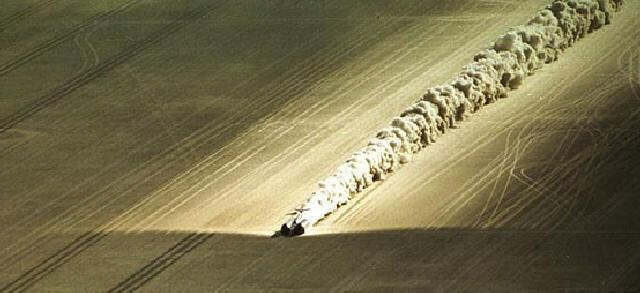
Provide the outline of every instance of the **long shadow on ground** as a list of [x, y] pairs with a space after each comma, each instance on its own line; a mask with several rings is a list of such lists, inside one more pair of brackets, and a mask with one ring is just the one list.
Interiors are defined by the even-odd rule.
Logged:
[[[107, 235], [101, 245], [84, 250], [77, 258], [64, 259], [64, 251], [59, 252], [57, 266], [54, 271], [51, 261], [4, 278], [11, 278], [10, 283], [3, 281], [5, 291], [29, 289], [82, 291], [109, 290], [116, 292], [143, 289], [151, 292], [168, 291], [209, 291], [216, 289], [235, 291], [248, 291], [256, 289], [285, 289], [296, 291], [309, 289], [323, 291], [328, 289], [378, 291], [405, 289], [420, 291], [510, 291], [599, 290], [631, 291], [640, 289], [635, 278], [640, 272], [640, 235], [637, 230], [613, 231], [536, 231], [501, 229], [483, 230], [444, 228], [435, 230], [395, 230], [308, 236], [296, 238], [274, 238], [245, 235], [166, 232], [114, 233]], [[74, 235], [59, 235], [63, 238]]]

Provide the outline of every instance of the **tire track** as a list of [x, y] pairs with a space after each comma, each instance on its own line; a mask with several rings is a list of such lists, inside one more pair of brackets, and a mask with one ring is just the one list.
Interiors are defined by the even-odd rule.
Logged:
[[[574, 166], [592, 166], [597, 153], [595, 153], [589, 149], [586, 149], [570, 158], [563, 158], [564, 163], [548, 172], [536, 182], [535, 186], [540, 186], [545, 189], [546, 194], [543, 201], [539, 202], [537, 208], [534, 207], [529, 214], [536, 215], [536, 210], [543, 211], [543, 206], [550, 201], [554, 202], [555, 208], [551, 210], [548, 214], [538, 218], [554, 219], [555, 223], [562, 223], [562, 220], [556, 221], [557, 217], [552, 216], [558, 209], [568, 207], [570, 211], [577, 204], [577, 195], [585, 191], [579, 186], [583, 186], [577, 180], [585, 180], [590, 177], [585, 174], [581, 178], [576, 177], [573, 182], [577, 182], [571, 186], [569, 190], [563, 191], [564, 196], [560, 198], [560, 201], [555, 200], [554, 194], [558, 194], [562, 189], [567, 176], [578, 176], [576, 170]], [[516, 202], [510, 204], [506, 209], [521, 206], [520, 201], [527, 196], [523, 196], [517, 195], [512, 197]], [[500, 225], [495, 216], [489, 218], [488, 225]], [[580, 121], [568, 121], [560, 127], [568, 127], [568, 124], [574, 123], [580, 125]], [[591, 99], [595, 102], [599, 101], [600, 94], [594, 94]], [[568, 131], [564, 133], [574, 133], [577, 137], [581, 131]], [[528, 189], [517, 193], [519, 194], [526, 193]], [[533, 223], [535, 229], [540, 224]], [[501, 219], [505, 213], [501, 212]], [[571, 148], [572, 143], [566, 146]], [[552, 125], [547, 125], [547, 127], [552, 127]], [[516, 215], [510, 216], [511, 219]], [[536, 198], [542, 195], [539, 194]], [[501, 222], [506, 223], [506, 220]], [[593, 172], [597, 171], [595, 168]]]
[[117, 284], [116, 286], [108, 290], [108, 292], [131, 292], [139, 289], [152, 280], [187, 254], [201, 245], [215, 234], [199, 234], [191, 234], [185, 237], [162, 254], [132, 274], [126, 279]]
[[[578, 124], [578, 129], [568, 145], [561, 159], [562, 160], [573, 161], [580, 160], [576, 163], [587, 167], [580, 169], [570, 169], [568, 173], [561, 175], [575, 174], [577, 177], [579, 172], [589, 173], [575, 178], [577, 181], [583, 181], [587, 178], [595, 178], [593, 176], [597, 170], [595, 160], [600, 150], [597, 143], [593, 146], [594, 150], [588, 149], [584, 150], [576, 154], [568, 160], [566, 150], [575, 144], [576, 139], [580, 136], [580, 133], [585, 131], [585, 127], [587, 118], [583, 118], [573, 122], [570, 124]], [[617, 90], [615, 86], [618, 85], [615, 78], [610, 78], [602, 85], [579, 102], [575, 102], [573, 106], [576, 110], [571, 112], [586, 112], [580, 117], [591, 117], [588, 113], [581, 109], [591, 109], [600, 101], [605, 97], [616, 94]], [[575, 194], [576, 198], [580, 194], [586, 191], [580, 186], [587, 186], [586, 182], [579, 182], [571, 186], [574, 189], [571, 194]], [[548, 187], [542, 186], [550, 193], [555, 193], [547, 189], [555, 184], [559, 184], [562, 188], [562, 182], [558, 182], [554, 178]], [[602, 135], [593, 137], [599, 141], [607, 136], [603, 131]], [[575, 199], [571, 204], [570, 209], [578, 203]], [[582, 201], [585, 207], [590, 198], [588, 198]], [[556, 209], [561, 207], [564, 204], [556, 204]], [[591, 171], [587, 169], [591, 166], [595, 168]], [[607, 161], [609, 159], [603, 159], [600, 163]], [[577, 114], [570, 114], [575, 116]]]
[[[511, 146], [505, 146], [505, 150], [503, 151], [503, 155], [510, 154], [508, 155], [515, 154], [526, 151], [537, 138], [530, 135], [528, 135], [528, 142], [525, 146], [520, 146], [520, 141], [526, 138], [522, 138], [522, 133], [535, 133], [535, 129], [531, 129], [531, 124], [538, 121], [528, 121], [529, 123], [522, 127], [517, 136], [518, 138], [517, 143]], [[538, 129], [561, 128], [569, 127], [567, 124], [573, 122], [567, 120], [565, 124], [559, 125], [556, 123], [551, 123], [545, 120], [546, 124], [538, 124], [536, 128]], [[511, 178], [516, 165], [518, 164], [520, 155], [516, 155], [513, 160], [509, 163], [510, 173], [508, 178]], [[496, 217], [499, 205], [503, 201], [500, 200], [494, 204], [494, 210], [486, 221], [490, 222]], [[467, 204], [471, 199], [484, 189], [480, 188], [463, 204], [458, 206], [453, 213], [454, 214]], [[535, 187], [539, 184], [528, 184], [529, 188], [521, 192], [526, 192]], [[557, 174], [549, 173], [549, 178], [557, 178], [562, 177]], [[539, 117], [544, 117], [547, 113], [538, 113], [532, 116]], [[498, 170], [503, 174], [505, 166], [495, 167]], [[499, 182], [502, 176], [493, 179], [492, 182]], [[578, 132], [569, 130], [568, 132], [562, 131], [566, 134], [571, 133], [580, 133]], [[568, 161], [566, 165], [573, 165], [575, 162]], [[544, 196], [552, 201], [555, 201], [553, 197]], [[504, 188], [501, 197], [504, 198], [505, 189]], [[476, 221], [476, 227], [479, 227], [480, 222]], [[524, 118], [520, 121], [525, 121], [528, 119]], [[517, 196], [512, 196], [512, 198], [520, 198]], [[556, 207], [562, 204], [556, 203]], [[460, 197], [467, 197], [464, 194]], [[481, 217], [482, 213], [477, 216]], [[538, 193], [539, 197], [542, 193]], [[453, 214], [450, 211], [449, 214]]]
[[38, 12], [44, 8], [51, 5], [56, 2], [53, 0], [47, 0], [28, 7], [22, 10], [12, 14], [12, 15], [0, 21], [0, 33], [4, 32], [10, 25], [17, 23], [29, 17]]
[[[75, 257], [103, 239], [111, 234], [112, 231], [103, 230], [98, 232], [90, 231], [78, 237], [73, 241], [46, 259], [34, 266], [0, 289], [0, 292], [23, 292], [31, 288], [39, 281], [70, 261]], [[140, 272], [135, 274], [134, 282], [123, 288], [140, 287], [152, 279], [189, 252], [210, 238], [214, 234], [191, 234], [173, 247], [159, 258], [155, 259], [148, 265], [143, 268]]]
[[90, 69], [75, 77], [54, 89], [33, 103], [0, 122], [0, 133], [7, 131], [17, 124], [32, 116], [41, 110], [63, 98], [70, 93], [83, 86], [130, 59], [136, 56], [146, 49], [160, 42], [170, 35], [209, 13], [212, 5], [203, 9], [198, 11], [194, 11], [182, 17], [183, 21], [177, 21], [169, 24], [145, 38], [145, 39], [130, 46], [116, 55], [104, 61], [98, 65]]
[[[576, 154], [570, 158], [566, 157], [566, 152], [559, 160], [567, 162], [546, 173], [547, 175], [543, 177], [536, 183], [549, 190], [549, 194], [556, 194], [562, 190], [563, 184], [562, 178], [566, 178], [571, 174], [577, 177], [577, 171], [588, 172], [594, 176], [598, 170], [594, 165], [594, 161], [598, 154], [598, 149], [592, 150], [588, 149]], [[611, 91], [606, 89], [616, 84], [616, 78], [611, 78], [604, 81], [605, 88], [594, 91], [583, 99], [580, 103], [588, 102], [587, 105], [575, 105], [574, 113], [581, 111], [581, 108], [593, 108], [593, 105], [599, 101]], [[564, 150], [566, 150], [574, 144], [577, 137], [584, 128], [585, 121], [577, 120], [579, 121], [568, 121], [561, 127], [567, 127], [571, 123], [578, 124], [578, 131], [569, 131], [565, 132], [565, 140], [570, 139], [571, 141]], [[579, 186], [587, 185], [577, 183], [571, 186], [571, 190], [564, 192], [566, 194], [572, 191], [570, 194], [575, 194], [576, 198], [570, 197], [568, 199], [573, 199], [570, 203], [569, 209], [573, 208], [577, 203], [577, 195], [585, 191]], [[607, 150], [608, 154], [607, 158], [599, 159], [600, 165], [608, 161], [613, 154], [613, 150]], [[593, 170], [575, 170], [575, 165], [585, 166], [593, 166]], [[552, 218], [550, 215], [556, 212], [560, 205], [556, 205], [556, 208], [551, 211], [547, 219]], [[594, 178], [587, 176], [590, 174], [583, 174], [582, 179], [576, 177], [576, 180], [585, 180], [585, 178]], [[617, 139], [602, 138], [608, 142], [617, 142]], [[539, 202], [537, 210], [541, 210], [544, 202]], [[568, 138], [568, 133], [574, 133], [573, 138]], [[632, 119], [636, 115], [631, 115], [626, 120]], [[618, 135], [614, 129], [613, 134]], [[547, 127], [553, 127], [550, 123]], [[558, 185], [557, 189], [553, 185]], [[551, 109], [558, 111], [560, 109]], [[569, 113], [569, 115], [576, 115]], [[556, 172], [563, 172], [559, 174]]]
[[105, 237], [108, 234], [94, 233], [90, 231], [78, 237], [73, 241], [55, 253], [31, 268], [9, 283], [1, 288], [0, 287], [0, 292], [23, 292], [29, 289], [39, 281], [63, 265], [67, 263], [76, 256]]
[[8, 134], [9, 137], [0, 137], [0, 143], [4, 144], [6, 141], [8, 145], [0, 150], [0, 159], [13, 150], [26, 144], [38, 135], [37, 133], [29, 131], [23, 130], [19, 131], [13, 131], [18, 135], [20, 135], [24, 137], [12, 138], [9, 136], [12, 134]]
[[66, 33], [48, 40], [28, 52], [21, 55], [14, 60], [0, 66], [0, 78], [14, 71], [27, 62], [45, 53], [63, 43], [73, 38], [80, 33], [84, 32], [86, 30], [107, 20], [111, 17], [125, 11], [136, 4], [141, 2], [138, 0], [134, 0], [125, 3], [112, 10], [97, 14], [87, 19], [82, 23], [73, 27], [71, 30]]
[[[568, 85], [567, 87], [568, 82], [562, 82], [561, 84], [566, 85], [555, 91], [559, 93], [553, 96], [560, 96], [565, 94], [568, 90]], [[547, 122], [547, 125], [539, 125], [540, 129], [558, 128], [557, 123]], [[532, 115], [535, 116], [544, 116], [550, 113], [538, 113], [544, 108], [540, 107], [537, 112]], [[595, 62], [584, 72], [591, 72], [596, 65], [599, 65], [599, 62]], [[585, 98], [587, 99], [580, 101], [583, 102], [586, 100], [590, 100], [594, 102], [598, 100], [597, 97], [589, 99]], [[530, 121], [527, 127], [523, 128], [522, 132], [528, 129], [532, 122]], [[555, 178], [562, 177], [555, 174], [555, 176], [551, 175], [547, 178]], [[561, 146], [556, 147], [556, 153], [557, 153]], [[550, 110], [560, 111], [560, 109], [552, 109]], [[569, 138], [565, 137], [564, 142]], [[570, 121], [566, 122], [570, 124]], [[607, 84], [606, 80], [604, 83]], [[610, 51], [615, 51], [614, 49]], [[623, 43], [625, 42], [620, 42]], [[582, 75], [585, 73], [581, 74]]]
[[[568, 217], [578, 204], [580, 195], [588, 193], [587, 189], [589, 186], [586, 181], [592, 178], [596, 178], [604, 164], [602, 156], [610, 157], [615, 154], [619, 154], [622, 149], [612, 150], [606, 148], [593, 150], [586, 150], [579, 153], [571, 160], [575, 165], [582, 166], [582, 168], [561, 166], [562, 174], [555, 175], [566, 180], [554, 180], [549, 183], [547, 187], [550, 191], [550, 195], [558, 195], [562, 193], [562, 205], [558, 205], [550, 210], [546, 207], [547, 202], [543, 201], [538, 202], [532, 209], [518, 217], [525, 220], [529, 218], [533, 219], [542, 218], [543, 220], [537, 223], [534, 223], [535, 227], [541, 226], [553, 230], [557, 229], [559, 225], [565, 224]], [[606, 162], [608, 165], [624, 164], [624, 159], [618, 163], [610, 160]], [[575, 183], [568, 186], [565, 183], [567, 179], [571, 180]], [[578, 218], [574, 218], [574, 222], [578, 220]], [[574, 214], [583, 215], [579, 213], [572, 213]], [[637, 140], [637, 136], [633, 137]]]
[[[624, 151], [624, 146], [637, 144], [638, 136], [636, 135], [629, 136], [628, 131], [617, 131], [614, 129], [610, 132], [613, 137], [606, 136], [600, 139], [612, 144], [615, 148], [607, 147], [595, 147], [592, 149], [586, 149], [573, 157], [569, 160], [575, 163], [572, 165], [582, 166], [581, 168], [565, 166], [553, 171], [555, 178], [549, 174], [547, 186], [552, 192], [551, 193], [556, 195], [560, 193], [570, 195], [562, 207], [556, 207], [550, 211], [544, 207], [545, 202], [539, 202], [528, 214], [529, 218], [544, 213], [547, 225], [552, 225], [554, 229], [557, 225], [562, 224], [567, 217], [569, 213], [577, 204], [578, 195], [588, 192], [585, 188], [589, 186], [586, 181], [591, 178], [598, 178], [601, 169], [606, 164], [612, 166], [617, 164], [614, 156]], [[572, 184], [567, 191], [565, 181], [560, 180], [571, 176], [576, 177]], [[635, 111], [624, 124], [632, 123], [638, 118], [640, 111]], [[558, 220], [550, 221], [559, 217], [555, 214], [566, 210], [565, 214]], [[624, 164], [627, 158], [619, 158], [616, 160], [621, 160], [619, 164]], [[557, 172], [563, 172], [558, 175]]]

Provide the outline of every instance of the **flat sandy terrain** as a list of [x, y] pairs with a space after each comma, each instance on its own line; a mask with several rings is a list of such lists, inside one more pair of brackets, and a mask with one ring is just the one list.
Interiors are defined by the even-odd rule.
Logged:
[[590, 35], [527, 80], [510, 98], [486, 107], [414, 157], [413, 161], [324, 220], [311, 233], [297, 238], [269, 238], [288, 212], [292, 211], [333, 169], [431, 86], [450, 80], [473, 55], [511, 26], [522, 24], [549, 0], [503, 1], [451, 0], [389, 1], [45, 1], [31, 0], [0, 3], [0, 179], [0, 291], [197, 291], [394, 291], [640, 291], [640, 41], [640, 3], [630, 0], [610, 25]]

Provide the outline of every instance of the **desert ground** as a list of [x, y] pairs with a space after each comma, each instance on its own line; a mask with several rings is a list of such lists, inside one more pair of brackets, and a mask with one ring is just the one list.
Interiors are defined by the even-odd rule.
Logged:
[[374, 1], [167, 1], [64, 1], [29, 0], [0, 2], [0, 265], [0, 292], [116, 292], [137, 290], [151, 292], [351, 291], [482, 292], [627, 292], [640, 291], [640, 28], [640, 2], [628, 1], [613, 23], [589, 35], [531, 77], [507, 99], [490, 104], [419, 153], [408, 164], [361, 194], [299, 238], [271, 237], [283, 220], [332, 170], [430, 87], [449, 80], [480, 51], [508, 28], [522, 23], [551, 0], [496, 1], [480, 0]]

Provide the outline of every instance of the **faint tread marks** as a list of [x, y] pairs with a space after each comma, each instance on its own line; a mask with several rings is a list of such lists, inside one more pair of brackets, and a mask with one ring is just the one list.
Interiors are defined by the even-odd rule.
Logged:
[[[32, 50], [21, 55], [14, 60], [0, 66], [0, 77], [4, 76], [20, 67], [22, 65], [34, 58], [48, 51], [89, 28], [106, 20], [110, 17], [126, 10], [138, 2], [137, 0], [126, 2], [126, 3], [106, 12], [99, 13], [87, 19], [82, 23], [75, 26], [68, 32], [50, 39], [44, 42], [33, 49]], [[34, 9], [26, 9], [24, 13], [16, 15], [19, 16], [26, 13], [23, 17], [28, 16], [28, 12]], [[0, 23], [0, 32], [2, 32], [4, 23]]]
[[133, 44], [114, 56], [102, 62], [96, 66], [88, 69], [77, 75], [30, 104], [8, 117], [0, 120], [0, 133], [5, 132], [24, 120], [76, 90], [128, 60], [148, 48], [158, 43], [173, 33], [190, 24], [194, 21], [203, 17], [211, 11], [211, 4], [208, 4], [204, 7], [196, 8], [188, 12], [178, 21], [173, 22], [165, 26], [137, 43]]
[[160, 274], [188, 253], [207, 241], [207, 240], [215, 234], [190, 234], [181, 240], [159, 256], [132, 274], [126, 279], [122, 281], [108, 291], [109, 292], [129, 292], [134, 291], [140, 288]]
[[[76, 239], [49, 257], [22, 274], [15, 280], [0, 288], [0, 292], [23, 292], [30, 288], [42, 279], [63, 265], [67, 263], [76, 256], [104, 238], [110, 234], [109, 232], [103, 233], [88, 232], [76, 238]], [[214, 234], [190, 234], [169, 249], [160, 256], [156, 258], [125, 280], [121, 282], [115, 287], [109, 290], [109, 292], [127, 292], [135, 290], [143, 286], [176, 262], [185, 255], [209, 239]]]
[[7, 27], [14, 23], [18, 22], [36, 13], [41, 10], [41, 9], [54, 3], [54, 0], [47, 0], [38, 3], [34, 5], [28, 7], [20, 11], [14, 13], [8, 17], [0, 21], [0, 34], [7, 29]]
[[36, 283], [69, 261], [74, 257], [96, 243], [109, 234], [97, 233], [90, 231], [78, 237], [72, 242], [63, 247], [47, 258], [36, 265], [32, 267], [17, 278], [0, 289], [0, 292], [23, 292], [30, 288]]

